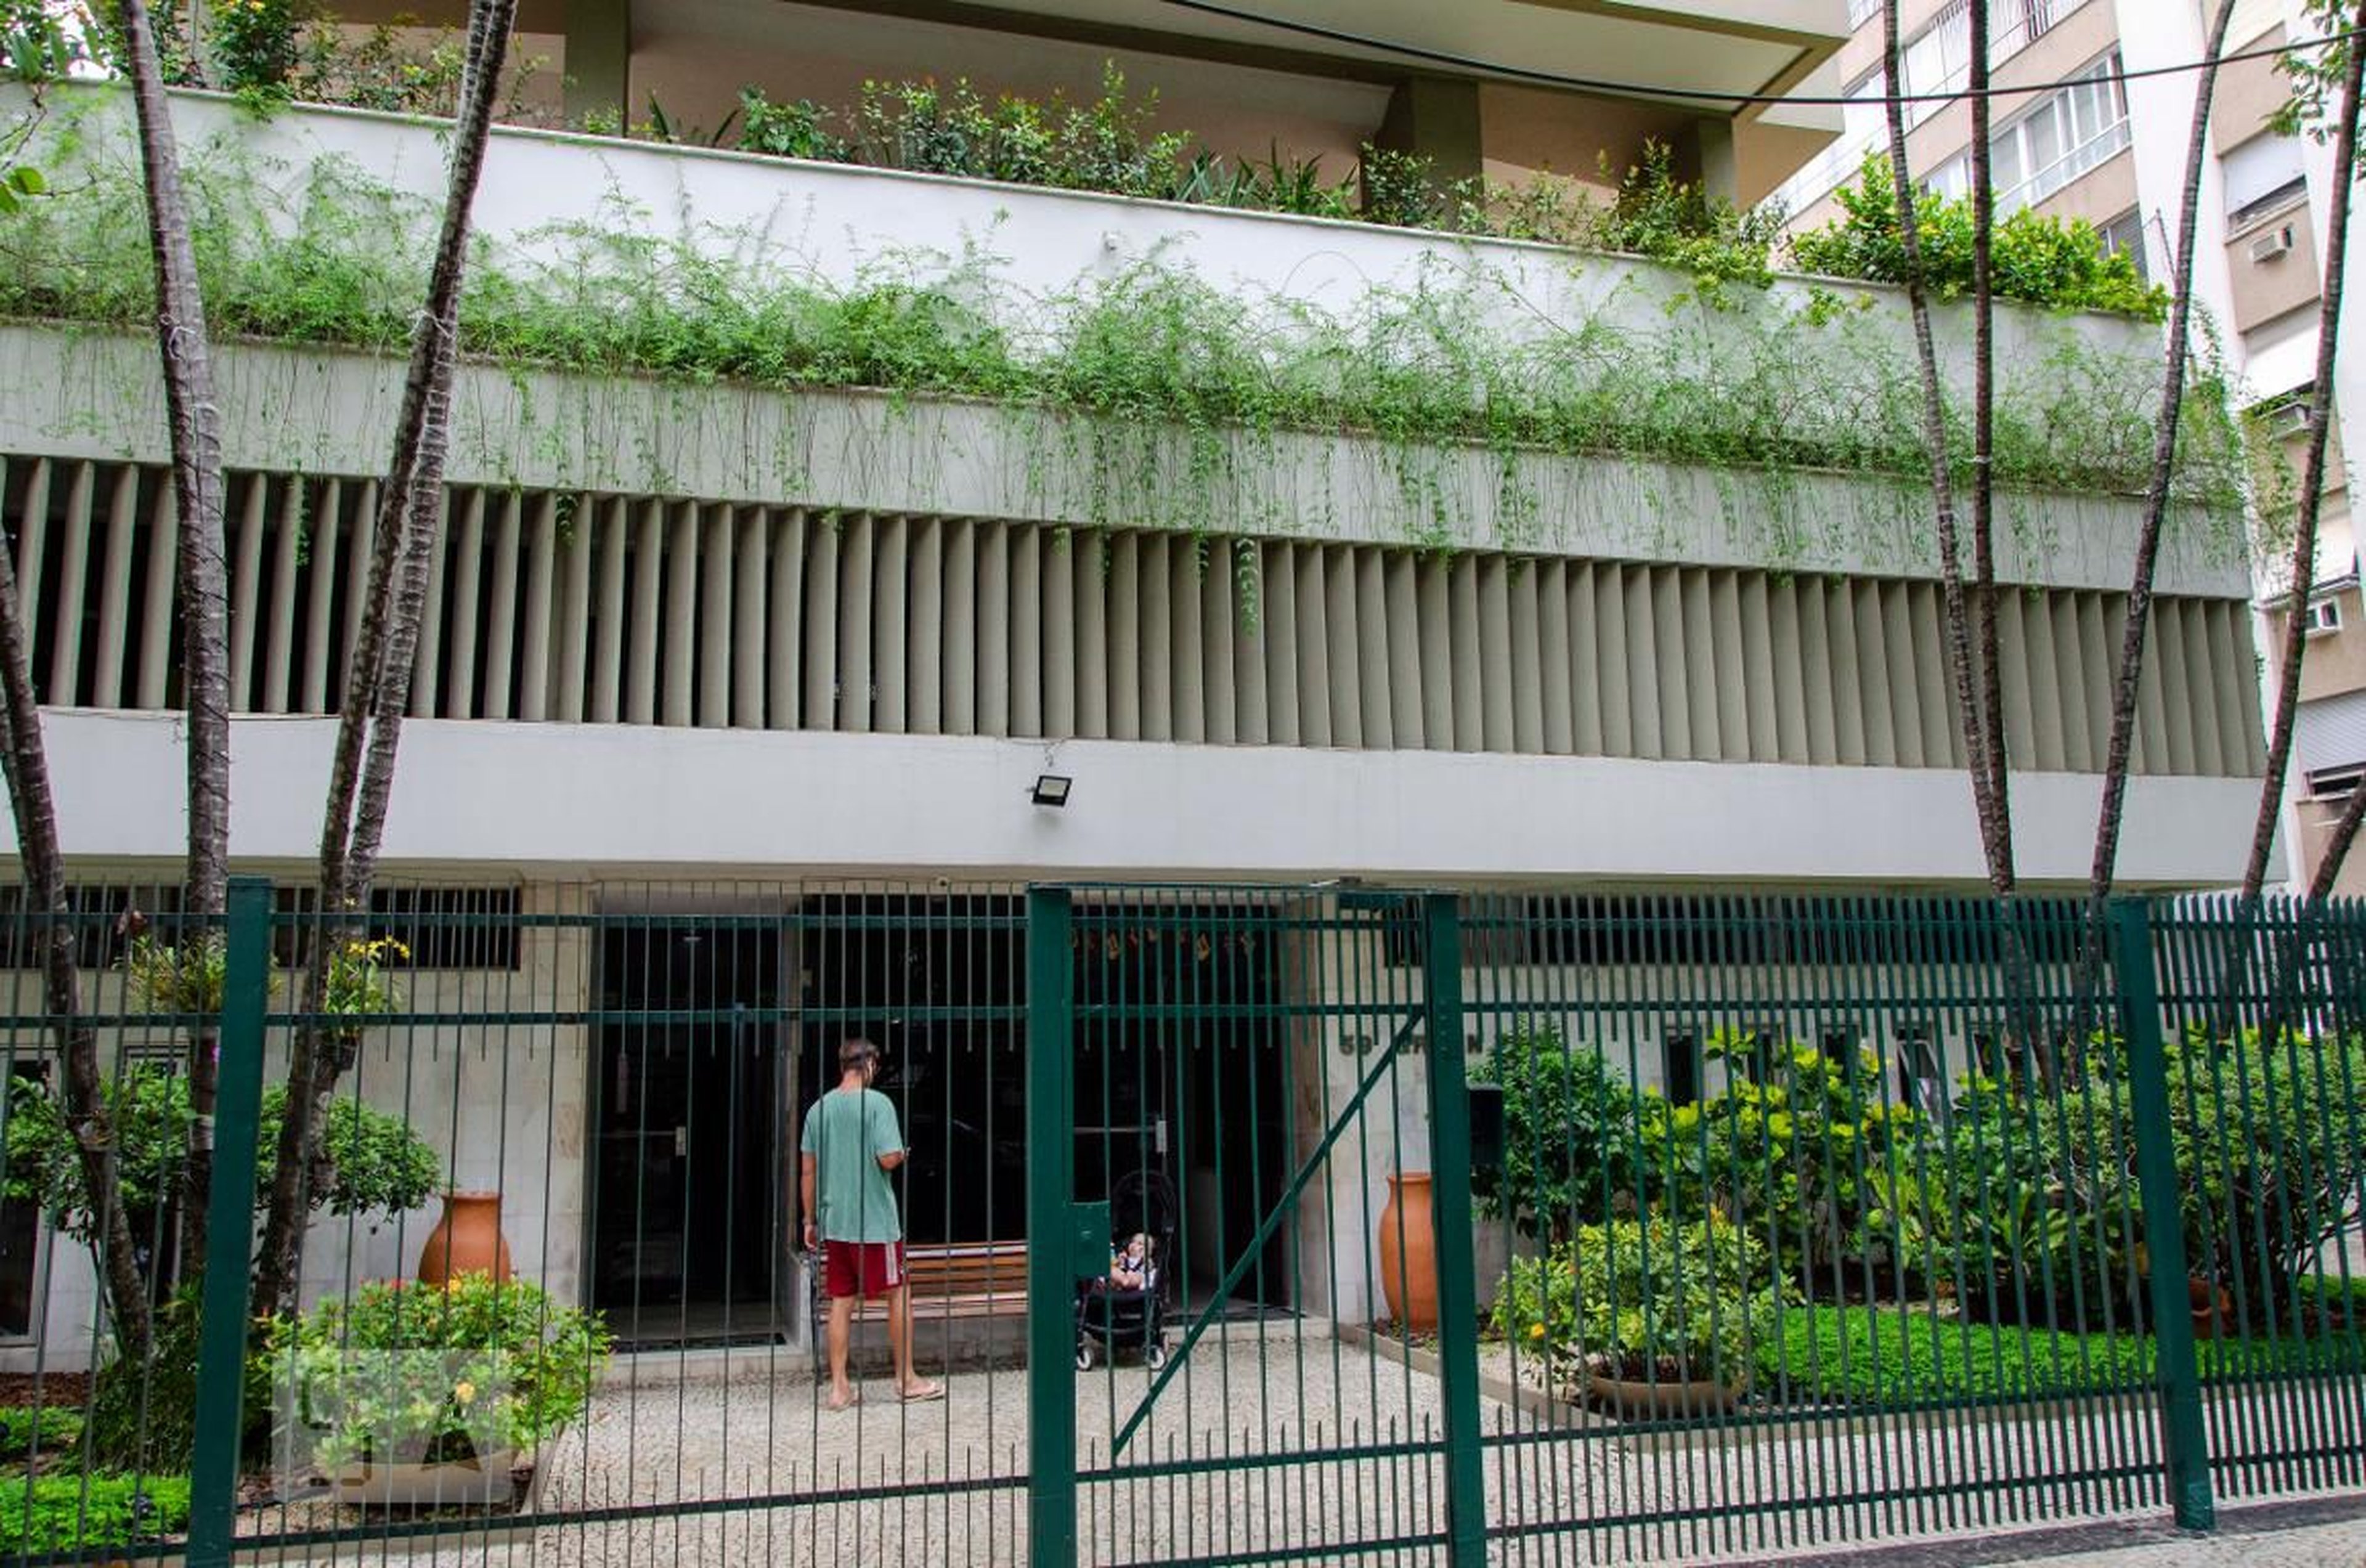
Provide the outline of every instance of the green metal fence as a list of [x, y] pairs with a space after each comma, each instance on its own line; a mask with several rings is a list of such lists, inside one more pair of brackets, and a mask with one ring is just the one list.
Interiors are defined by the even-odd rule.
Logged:
[[[10, 984], [0, 1248], [0, 1551], [9, 1559], [763, 1561], [1092, 1563], [1664, 1561], [2131, 1515], [2207, 1526], [2217, 1505], [2366, 1484], [2366, 910], [2121, 902], [2101, 927], [2054, 902], [1136, 886], [388, 887], [366, 917], [324, 918], [293, 893], [244, 883], [227, 919], [181, 919], [172, 888], [87, 887], [62, 915], [15, 908], [0, 928]], [[887, 1302], [850, 1313], [847, 1409], [838, 1404], [820, 1264], [801, 1248], [803, 1133], [850, 1037], [876, 1042], [903, 1159], [893, 1174], [918, 1399], [903, 1399]], [[340, 1057], [321, 1158], [299, 1169], [307, 1229], [291, 1304], [257, 1300], [254, 1254], [291, 1052], [300, 1035]], [[78, 1025], [104, 1077], [121, 1215], [94, 1213], [64, 1071], [69, 1039], [36, 967], [60, 935], [81, 963]], [[91, 1238], [116, 1228], [158, 1326], [146, 1355], [122, 1354]], [[188, 1227], [189, 1071], [220, 1064], [205, 1224]], [[326, 1002], [307, 1011], [301, 967], [322, 943], [334, 956]], [[504, 1257], [472, 1235], [495, 1201]], [[407, 1282], [439, 1259], [457, 1284]]]

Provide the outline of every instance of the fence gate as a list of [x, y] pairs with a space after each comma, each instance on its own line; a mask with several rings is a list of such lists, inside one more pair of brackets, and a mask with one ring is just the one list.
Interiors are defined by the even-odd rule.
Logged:
[[[1483, 1533], [1469, 1145], [1455, 903], [1451, 897], [1131, 888], [1035, 891], [1030, 901], [1030, 1097], [1065, 1134], [1030, 1139], [1031, 1544], [1037, 1562], [1279, 1563], [1368, 1553], [1475, 1562]], [[1467, 1238], [1423, 1261], [1433, 1214], [1437, 1236]], [[1430, 1299], [1402, 1299], [1416, 1281]]]
[[1037, 1564], [1254, 1563], [1386, 1558], [1444, 1564], [1676, 1561], [2160, 1513], [2206, 1528], [2216, 1495], [2289, 1495], [2366, 1480], [2366, 1055], [2354, 1010], [2366, 928], [2356, 910], [2119, 903], [2104, 927], [2079, 902], [1419, 894], [1365, 889], [1075, 888], [1029, 894], [1029, 1552]]

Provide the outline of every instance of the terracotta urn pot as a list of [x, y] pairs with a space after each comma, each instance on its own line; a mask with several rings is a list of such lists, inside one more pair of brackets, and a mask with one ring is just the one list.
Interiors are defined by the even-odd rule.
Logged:
[[1435, 1329], [1438, 1319], [1431, 1174], [1408, 1172], [1388, 1178], [1390, 1194], [1378, 1223], [1378, 1239], [1382, 1287], [1392, 1324], [1416, 1331]]
[[423, 1285], [443, 1286], [460, 1274], [490, 1273], [496, 1281], [505, 1281], [513, 1275], [510, 1248], [501, 1231], [501, 1197], [497, 1191], [451, 1191], [444, 1195], [445, 1208], [439, 1223], [428, 1236], [417, 1264], [416, 1278]]

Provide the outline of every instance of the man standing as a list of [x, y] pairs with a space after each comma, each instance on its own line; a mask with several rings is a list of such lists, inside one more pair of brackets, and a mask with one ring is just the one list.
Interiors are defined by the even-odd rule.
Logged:
[[804, 1246], [823, 1250], [829, 1310], [827, 1332], [832, 1386], [828, 1405], [832, 1411], [847, 1409], [860, 1398], [848, 1376], [849, 1345], [855, 1302], [884, 1299], [898, 1394], [907, 1402], [942, 1398], [943, 1385], [919, 1380], [913, 1366], [910, 1312], [900, 1222], [890, 1176], [907, 1158], [895, 1108], [888, 1099], [870, 1087], [878, 1071], [879, 1053], [874, 1043], [860, 1038], [845, 1041], [839, 1052], [840, 1084], [815, 1103], [805, 1119], [801, 1143], [801, 1183]]

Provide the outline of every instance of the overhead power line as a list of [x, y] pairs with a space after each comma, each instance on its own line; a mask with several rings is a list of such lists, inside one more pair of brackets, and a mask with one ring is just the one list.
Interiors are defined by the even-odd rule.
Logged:
[[[2133, 70], [2085, 73], [2016, 86], [1991, 85], [1980, 96], [1967, 88], [1922, 94], [1826, 96], [1738, 91], [1566, 75], [1393, 40], [1320, 24], [1277, 17], [1211, 0], [1163, 0], [1163, 4], [1227, 19], [1390, 53], [1467, 72], [1572, 91], [1610, 96], [1679, 99], [1741, 105], [1834, 106], [1838, 107], [1956, 102], [1981, 96], [1994, 99], [2042, 95], [2080, 84], [2122, 83], [2196, 73], [2210, 64], [2205, 59]], [[2354, 29], [2307, 39], [2225, 53], [2218, 58], [2218, 64], [2307, 53], [2362, 36]]]

